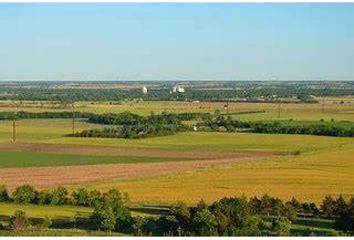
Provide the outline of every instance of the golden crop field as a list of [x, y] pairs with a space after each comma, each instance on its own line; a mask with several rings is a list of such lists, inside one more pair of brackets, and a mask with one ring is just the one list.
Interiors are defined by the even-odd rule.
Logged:
[[306, 154], [302, 156], [281, 157], [277, 159], [241, 164], [225, 167], [218, 167], [197, 171], [157, 177], [140, 179], [128, 181], [117, 181], [112, 183], [100, 184], [91, 187], [103, 189], [116, 187], [124, 191], [128, 192], [132, 201], [147, 203], [162, 203], [169, 204], [181, 200], [190, 204], [196, 204], [201, 198], [210, 203], [225, 196], [239, 196], [244, 195], [248, 197], [256, 196], [260, 196], [267, 193], [281, 198], [287, 200], [294, 196], [299, 200], [319, 202], [328, 194], [335, 195], [343, 194], [345, 197], [354, 196], [354, 143], [344, 147], [329, 151], [328, 150]]

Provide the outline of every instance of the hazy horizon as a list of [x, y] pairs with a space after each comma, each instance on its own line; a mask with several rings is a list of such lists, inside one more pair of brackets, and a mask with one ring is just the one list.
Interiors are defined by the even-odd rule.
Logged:
[[354, 3], [157, 3], [0, 3], [0, 27], [2, 31], [0, 54], [0, 81], [198, 81], [353, 81], [354, 77], [354, 7]]

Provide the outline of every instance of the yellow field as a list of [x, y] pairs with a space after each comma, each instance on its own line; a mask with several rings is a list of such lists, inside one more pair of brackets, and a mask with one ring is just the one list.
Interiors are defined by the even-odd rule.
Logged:
[[113, 183], [94, 185], [95, 188], [105, 189], [111, 187], [116, 187], [129, 193], [130, 199], [134, 201], [148, 203], [171, 203], [181, 200], [191, 204], [196, 204], [202, 197], [205, 201], [210, 202], [226, 196], [236, 196], [245, 195], [249, 197], [255, 195], [259, 196], [266, 193], [279, 197], [285, 200], [294, 196], [300, 200], [313, 201], [319, 203], [323, 197], [328, 194], [334, 195], [343, 194], [346, 196], [354, 196], [354, 144], [341, 148], [331, 152], [325, 152], [294, 157], [289, 157], [254, 163], [244, 164], [227, 167], [221, 167], [203, 170], [195, 172], [184, 173], [130, 181], [121, 181]]

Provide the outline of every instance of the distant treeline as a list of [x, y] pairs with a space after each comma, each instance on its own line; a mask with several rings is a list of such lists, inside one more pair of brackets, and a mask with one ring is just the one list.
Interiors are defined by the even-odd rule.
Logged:
[[226, 118], [221, 115], [217, 115], [219, 116], [214, 116], [203, 122], [198, 123], [198, 131], [218, 131], [231, 132], [246, 131], [260, 133], [268, 133], [291, 134], [296, 134], [319, 135], [325, 136], [348, 137], [354, 137], [354, 124], [349, 122], [345, 123], [335, 122], [328, 122], [320, 121], [316, 123], [312, 122], [311, 123], [307, 123], [292, 121], [282, 121], [262, 122], [242, 121], [232, 120], [230, 116]]
[[[28, 112], [20, 111], [15, 113], [13, 112], [0, 112], [0, 120], [11, 120], [15, 118], [16, 119], [28, 119], [53, 118], [51, 119], [58, 118], [72, 118], [73, 116], [73, 112], [68, 111], [60, 112]], [[93, 115], [92, 113], [74, 112], [75, 119], [76, 118], [88, 118]]]
[[[192, 207], [180, 202], [169, 207], [167, 212], [163, 216], [133, 217], [127, 206], [129, 200], [128, 196], [115, 189], [102, 193], [96, 190], [88, 191], [84, 187], [70, 193], [65, 187], [59, 187], [51, 191], [38, 191], [29, 185], [18, 186], [10, 196], [5, 186], [0, 186], [0, 202], [14, 202], [20, 204], [55, 205], [68, 205], [92, 207], [94, 210], [86, 227], [94, 229], [132, 233], [137, 236], [149, 235], [160, 236], [286, 236], [296, 234], [290, 231], [292, 223], [297, 221], [297, 217], [334, 219], [334, 229], [338, 230], [347, 235], [354, 235], [354, 197], [346, 201], [341, 195], [337, 198], [326, 196], [319, 207], [313, 202], [300, 202], [294, 198], [285, 202], [278, 198], [265, 195], [248, 199], [241, 197], [224, 198], [209, 205], [202, 200], [197, 205]], [[11, 230], [25, 230], [30, 224], [24, 212], [17, 212], [11, 220]], [[337, 231], [314, 231], [313, 234], [326, 235], [337, 235]]]
[[119, 101], [128, 99], [159, 100], [163, 101], [168, 100], [174, 101], [178, 100], [221, 101], [231, 101], [244, 100], [252, 102], [274, 102], [283, 101], [308, 102], [310, 103], [317, 102], [312, 96], [349, 96], [354, 94], [353, 87], [349, 84], [345, 87], [341, 86], [337, 83], [332, 86], [327, 83], [325, 87], [317, 86], [315, 88], [309, 84], [299, 83], [255, 83], [249, 83], [245, 82], [241, 83], [220, 83], [213, 88], [204, 88], [199, 85], [187, 84], [185, 93], [171, 93], [172, 85], [161, 83], [157, 83], [155, 87], [148, 89], [148, 93], [144, 95], [140, 89], [103, 89], [99, 88], [95, 89], [66, 89], [54, 88], [50, 83], [41, 85], [33, 83], [32, 87], [21, 87], [21, 84], [13, 85], [0, 85], [0, 99], [6, 100], [10, 99], [23, 100], [40, 100], [65, 102], [80, 101]]

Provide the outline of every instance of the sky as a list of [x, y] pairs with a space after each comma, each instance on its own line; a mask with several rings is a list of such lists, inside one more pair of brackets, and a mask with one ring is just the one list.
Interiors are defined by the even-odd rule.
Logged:
[[329, 4], [317, 3], [147, 3], [0, 3], [0, 81], [11, 80], [354, 80], [354, 3], [335, 3]]

